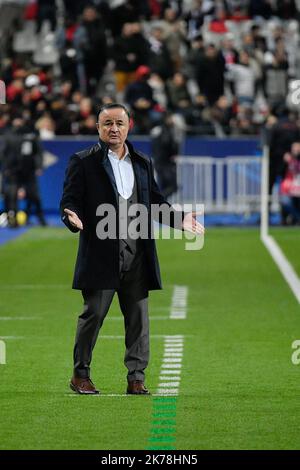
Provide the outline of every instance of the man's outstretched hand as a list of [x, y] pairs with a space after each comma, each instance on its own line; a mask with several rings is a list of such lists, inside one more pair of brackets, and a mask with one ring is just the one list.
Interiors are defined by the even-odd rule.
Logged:
[[182, 228], [193, 233], [200, 235], [204, 234], [205, 230], [204, 226], [199, 223], [196, 219], [196, 216], [202, 214], [202, 212], [191, 212], [186, 214], [183, 220], [182, 224]]
[[68, 215], [68, 219], [71, 225], [76, 228], [80, 230], [83, 230], [83, 225], [76, 213], [68, 209], [64, 209], [64, 212]]

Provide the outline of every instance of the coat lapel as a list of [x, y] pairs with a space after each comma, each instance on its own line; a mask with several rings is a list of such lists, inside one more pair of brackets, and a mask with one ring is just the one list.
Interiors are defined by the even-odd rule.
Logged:
[[100, 163], [103, 167], [108, 177], [113, 189], [115, 194], [116, 200], [118, 202], [119, 195], [112, 167], [110, 161], [108, 157], [108, 148], [104, 143], [100, 141], [99, 143], [101, 150], [101, 156]]
[[109, 158], [108, 159], [107, 154], [102, 163], [103, 167], [106, 172], [114, 191], [116, 198], [117, 202], [119, 196], [117, 187], [113, 171]]
[[138, 194], [139, 198], [139, 202], [147, 205], [149, 201], [148, 188], [148, 174], [146, 166], [143, 162], [141, 157], [135, 152], [133, 147], [130, 142], [126, 141], [131, 157], [134, 172], [136, 181]]
[[140, 203], [146, 203], [147, 201], [146, 195], [147, 189], [147, 184], [146, 186], [147, 178], [147, 173], [146, 169], [137, 158], [132, 158], [132, 163], [136, 181], [138, 194]]
[[141, 202], [142, 195], [141, 180], [141, 172], [139, 162], [137, 162], [135, 158], [131, 158], [133, 169], [135, 177], [136, 184], [140, 202]]

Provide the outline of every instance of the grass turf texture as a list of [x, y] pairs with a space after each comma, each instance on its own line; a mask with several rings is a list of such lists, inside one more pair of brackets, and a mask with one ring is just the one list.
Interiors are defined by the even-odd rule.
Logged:
[[[300, 337], [300, 308], [268, 253], [260, 241], [258, 230], [224, 229], [208, 229], [204, 248], [201, 252], [185, 251], [181, 240], [159, 240], [158, 245], [165, 290], [150, 294], [150, 316], [168, 316], [173, 284], [189, 286], [187, 320], [151, 320], [151, 335], [185, 334], [185, 341], [180, 395], [176, 401], [176, 440], [173, 446], [179, 449], [300, 449], [299, 367], [291, 363], [291, 343]], [[0, 449], [147, 449], [152, 426], [153, 397], [91, 397], [71, 396], [68, 384], [72, 368], [72, 351], [76, 320], [81, 308], [81, 294], [70, 289], [77, 239], [64, 229], [35, 229], [0, 248], [0, 316], [37, 317], [31, 320], [0, 321], [0, 336], [19, 336], [24, 338], [7, 340], [7, 365], [0, 365]], [[92, 378], [103, 394], [125, 393], [126, 371], [123, 362], [124, 347], [122, 339], [106, 339], [99, 337], [94, 353]], [[157, 388], [163, 352], [163, 338], [151, 338], [152, 354], [146, 382], [152, 393]], [[281, 230], [273, 233], [298, 268], [300, 264], [300, 252], [297, 247], [299, 231]], [[123, 335], [123, 320], [109, 320], [110, 316], [121, 316], [115, 301], [101, 331], [102, 335]]]

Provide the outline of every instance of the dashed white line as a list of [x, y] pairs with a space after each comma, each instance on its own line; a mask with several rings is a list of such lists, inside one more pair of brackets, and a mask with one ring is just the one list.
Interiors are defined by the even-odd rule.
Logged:
[[[184, 339], [183, 335], [177, 335], [173, 337], [171, 336], [166, 337], [164, 343], [164, 352], [163, 361], [161, 365], [160, 375], [158, 387], [156, 393], [166, 395], [178, 395], [179, 391], [181, 377], [181, 373], [183, 350]], [[179, 349], [181, 352], [173, 352], [173, 349]], [[174, 345], [178, 346], [178, 348], [173, 348]], [[170, 349], [170, 345], [172, 346]], [[173, 369], [175, 370], [168, 370]]]
[[167, 375], [174, 375], [179, 374], [182, 372], [179, 370], [161, 370], [161, 373]]
[[170, 347], [171, 346], [166, 346], [165, 349], [165, 351], [172, 352], [182, 352], [183, 350], [183, 348], [182, 347], [178, 348]]
[[[162, 381], [166, 381], [170, 380], [170, 376], [166, 375], [163, 375], [159, 377], [159, 380]], [[180, 380], [180, 376], [176, 376], [176, 375], [172, 377], [172, 380], [177, 381], [175, 380], [179, 381]]]
[[170, 382], [165, 382], [159, 383], [158, 387], [160, 388], [161, 387], [167, 387], [165, 388], [174, 387], [179, 387], [180, 381], [172, 381]]
[[182, 357], [182, 353], [166, 352], [164, 353], [164, 357]]
[[176, 358], [168, 358], [168, 357], [164, 359], [163, 362], [166, 363], [180, 363], [180, 359]]
[[162, 369], [165, 368], [173, 369], [177, 369], [181, 368], [181, 364], [164, 364], [166, 363], [162, 364]]
[[179, 389], [166, 389], [160, 388], [162, 389], [157, 389], [157, 392], [156, 393], [160, 395], [173, 395], [177, 396], [179, 391]]
[[172, 301], [170, 313], [170, 319], [186, 319], [187, 313], [187, 307], [188, 287], [186, 286], [179, 286], [175, 285], [174, 288], [172, 297]]

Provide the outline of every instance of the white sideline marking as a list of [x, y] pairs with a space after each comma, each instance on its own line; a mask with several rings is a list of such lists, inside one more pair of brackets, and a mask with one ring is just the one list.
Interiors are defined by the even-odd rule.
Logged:
[[0, 339], [7, 340], [14, 340], [23, 339], [26, 337], [24, 336], [0, 336]]
[[[12, 317], [14, 316], [8, 317], [1, 317], [0, 315], [0, 321], [5, 321], [16, 320], [20, 321], [29, 320], [37, 320], [41, 318], [39, 317]], [[109, 320], [118, 321], [122, 321], [124, 320], [123, 316], [107, 316], [106, 321]], [[169, 317], [167, 316], [152, 316], [148, 318], [153, 321], [154, 320], [169, 320]]]
[[[167, 316], [150, 316], [149, 319], [152, 320], [169, 320], [169, 317]], [[108, 316], [107, 315], [106, 320], [122, 320], [122, 321], [124, 320], [123, 316]]]
[[[126, 336], [122, 335], [103, 335], [99, 337], [101, 338], [99, 339], [120, 339], [124, 340]], [[27, 337], [23, 336], [0, 336], [0, 339], [24, 339]], [[166, 337], [163, 335], [151, 335], [151, 338], [154, 339], [160, 339]], [[181, 367], [181, 364], [176, 365], [168, 364], [164, 366], [170, 368], [176, 367], [175, 368]], [[166, 371], [163, 373], [168, 373], [173, 374], [171, 373], [176, 373], [179, 371]], [[188, 337], [194, 336], [192, 335], [184, 335]]]
[[[125, 337], [125, 335], [101, 335], [100, 333], [99, 339], [124, 339]], [[153, 339], [159, 339], [163, 338], [164, 339], [166, 338], [166, 335], [155, 334], [150, 336]], [[195, 335], [193, 335], [184, 335], [184, 337], [191, 337]], [[169, 336], [167, 337], [168, 339], [169, 337]]]
[[100, 392], [99, 394], [91, 394], [83, 395], [85, 394], [80, 394], [73, 392], [75, 393], [69, 393], [64, 395], [66, 396], [70, 396], [75, 397], [84, 396], [101, 397], [125, 397], [132, 396], [134, 395], [120, 394], [105, 394]]
[[[20, 321], [31, 320], [38, 320], [42, 317], [17, 317], [11, 316], [1, 317], [0, 315], [0, 321], [7, 321], [16, 320]], [[169, 317], [167, 316], [150, 316], [149, 319], [153, 321], [158, 320], [169, 320]], [[106, 321], [108, 320], [117, 321], [122, 321], [124, 320], [123, 316], [107, 316]]]
[[300, 280], [296, 273], [294, 269], [277, 243], [272, 236], [263, 234], [261, 237], [261, 239], [283, 276], [296, 298], [300, 305]]
[[49, 289], [70, 289], [71, 291], [71, 286], [67, 284], [6, 284], [8, 285], [2, 284], [0, 287], [0, 291], [11, 290], [22, 290]]
[[[100, 394], [96, 394], [86, 395], [80, 394], [73, 392], [75, 393], [65, 393], [64, 396], [73, 397], [77, 397], [88, 396], [101, 398], [102, 397], [136, 397], [136, 395], [128, 394], [105, 394], [100, 392]], [[154, 395], [155, 397], [158, 396], [158, 397], [167, 395], [166, 394], [164, 390], [163, 393], [157, 393], [151, 394], [152, 398]]]
[[0, 315], [0, 321], [5, 321], [18, 320], [16, 321], [37, 320], [41, 318], [39, 317], [13, 317], [15, 316], [1, 317]]

